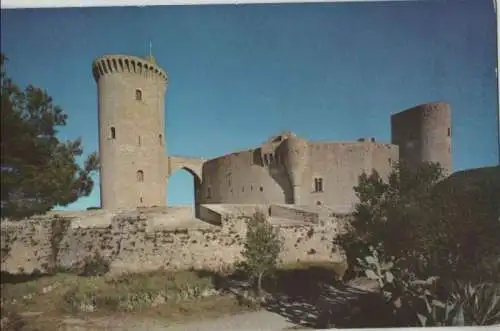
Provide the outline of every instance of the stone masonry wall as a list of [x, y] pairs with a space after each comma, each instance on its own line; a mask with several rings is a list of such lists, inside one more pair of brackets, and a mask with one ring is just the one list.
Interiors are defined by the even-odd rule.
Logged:
[[[98, 252], [112, 261], [111, 268], [115, 273], [153, 270], [161, 268], [173, 270], [197, 268], [217, 269], [225, 265], [233, 264], [241, 259], [242, 244], [244, 240], [246, 228], [244, 219], [238, 218], [227, 220], [220, 226], [215, 226], [192, 228], [171, 228], [153, 227], [146, 217], [138, 215], [115, 216], [108, 226], [83, 228], [73, 225], [68, 228], [59, 245], [57, 260], [60, 266], [69, 267], [80, 262], [86, 257]], [[51, 220], [39, 219], [16, 225], [12, 223], [2, 224], [2, 266], [2, 270], [12, 273], [25, 272], [29, 273], [37, 269], [43, 272], [49, 267], [54, 249], [51, 244]], [[332, 239], [341, 230], [345, 221], [341, 219], [333, 219], [320, 225], [299, 223], [289, 224], [276, 224], [280, 229], [285, 245], [280, 258], [281, 262], [320, 261], [342, 261], [341, 256], [332, 245]]]
[[276, 217], [284, 218], [292, 220], [303, 220], [309, 222], [318, 223], [319, 219], [319, 214], [311, 212], [305, 210], [301, 210], [298, 206], [290, 207], [286, 205], [270, 205], [270, 212], [271, 216]]

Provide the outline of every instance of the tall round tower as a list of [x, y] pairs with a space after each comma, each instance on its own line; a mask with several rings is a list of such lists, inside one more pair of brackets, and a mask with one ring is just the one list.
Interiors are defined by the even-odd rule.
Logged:
[[404, 160], [412, 164], [416, 164], [422, 162], [438, 162], [448, 175], [452, 173], [452, 152], [451, 148], [452, 138], [452, 130], [451, 109], [450, 105], [444, 102], [437, 102], [419, 105], [391, 116], [392, 143], [399, 146], [400, 159]]
[[167, 73], [157, 65], [153, 57], [144, 58], [122, 55], [109, 55], [98, 58], [93, 62], [92, 69], [94, 78], [97, 83], [99, 120], [99, 150], [101, 167], [100, 178], [101, 208], [106, 209], [132, 209], [137, 207], [158, 206], [166, 206], [165, 158], [164, 115], [165, 96], [167, 85]]

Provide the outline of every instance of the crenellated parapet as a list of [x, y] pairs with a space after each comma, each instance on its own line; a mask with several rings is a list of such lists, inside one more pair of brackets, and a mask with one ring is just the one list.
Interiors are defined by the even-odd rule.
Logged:
[[92, 67], [93, 78], [97, 81], [104, 75], [116, 73], [129, 73], [137, 75], [141, 75], [147, 78], [153, 78], [164, 80], [166, 83], [168, 79], [167, 73], [155, 63], [154, 58], [144, 59], [139, 57], [123, 55], [105, 55], [94, 60]]

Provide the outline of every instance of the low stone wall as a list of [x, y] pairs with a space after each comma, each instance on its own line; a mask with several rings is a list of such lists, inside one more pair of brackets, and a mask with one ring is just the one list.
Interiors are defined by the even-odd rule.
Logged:
[[1, 270], [13, 273], [27, 272], [31, 272], [35, 269], [43, 269], [47, 267], [51, 260], [52, 255], [51, 242], [51, 237], [52, 233], [50, 220], [42, 219], [34, 219], [32, 220], [26, 220], [18, 223], [2, 224], [1, 229], [1, 259], [2, 263]]
[[205, 220], [205, 221], [215, 225], [221, 225], [222, 223], [223, 217], [222, 213], [217, 206], [212, 206], [203, 204], [199, 206], [199, 218]]
[[[3, 222], [1, 229], [2, 237], [2, 270], [12, 273], [31, 272], [37, 269], [44, 271], [49, 268], [55, 257], [59, 266], [70, 267], [96, 252], [111, 260], [111, 270], [115, 272], [155, 270], [161, 268], [173, 270], [179, 269], [198, 268], [217, 269], [225, 265], [229, 265], [241, 260], [241, 252], [246, 230], [244, 218], [227, 219], [221, 226], [207, 225], [197, 228], [169, 228], [150, 225], [146, 214], [134, 214], [114, 216], [108, 225], [84, 227], [80, 219], [78, 224], [72, 220], [46, 218], [17, 223]], [[278, 224], [285, 244], [280, 258], [281, 262], [318, 261], [341, 261], [341, 256], [332, 245], [332, 239], [342, 230], [345, 219], [333, 219], [320, 225], [308, 224]], [[69, 225], [60, 236], [58, 240], [53, 240], [56, 229], [62, 228], [53, 226], [65, 222]]]
[[296, 206], [276, 205], [270, 205], [270, 216], [275, 217], [284, 218], [293, 220], [317, 223], [319, 222], [319, 217], [318, 213], [316, 213], [306, 210], [300, 208]]

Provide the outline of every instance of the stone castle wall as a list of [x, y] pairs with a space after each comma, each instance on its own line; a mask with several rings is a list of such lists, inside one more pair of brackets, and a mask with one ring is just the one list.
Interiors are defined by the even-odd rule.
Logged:
[[267, 167], [264, 167], [255, 160], [254, 151], [251, 150], [227, 155], [205, 162], [203, 169], [203, 178], [201, 191], [203, 203], [230, 204], [257, 204], [280, 203], [286, 203], [285, 198], [286, 187], [280, 186], [280, 181], [275, 180]]
[[[229, 265], [239, 261], [246, 230], [244, 218], [225, 219], [221, 226], [206, 225], [202, 227], [180, 228], [155, 226], [145, 215], [137, 214], [114, 216], [108, 225], [85, 227], [72, 222], [63, 235], [58, 246], [57, 261], [60, 266], [69, 267], [78, 263], [97, 252], [111, 260], [112, 273], [153, 270], [161, 268], [175, 270], [193, 268], [217, 269], [225, 265]], [[51, 242], [53, 235], [53, 224], [50, 219], [43, 218], [17, 224], [6, 222], [2, 225], [2, 270], [13, 273], [24, 272], [32, 272], [36, 269], [43, 271], [49, 267], [54, 255], [54, 248]], [[307, 224], [298, 222], [278, 223], [285, 245], [280, 258], [281, 262], [320, 261], [342, 261], [341, 255], [332, 245], [332, 240], [342, 229], [346, 219], [338, 218], [318, 224]]]
[[[390, 144], [382, 144], [369, 141], [363, 142], [327, 142], [321, 143], [309, 142], [305, 151], [306, 157], [298, 185], [298, 191], [303, 205], [352, 206], [357, 201], [353, 187], [358, 184], [358, 177], [364, 172], [369, 174], [374, 168], [384, 177], [389, 174], [393, 162], [397, 161], [399, 157], [398, 146]], [[279, 152], [266, 151], [271, 155], [276, 155], [271, 164], [262, 163], [258, 157], [260, 149], [256, 149], [227, 155], [205, 162], [203, 169], [203, 178], [200, 191], [202, 203], [231, 204], [282, 204], [293, 203], [294, 192], [290, 183], [289, 172], [286, 168], [285, 157], [280, 158]], [[320, 193], [314, 191], [314, 182], [315, 178], [322, 178], [323, 189]]]
[[[310, 143], [309, 150], [309, 162], [304, 172], [301, 193], [305, 205], [326, 205], [334, 207], [348, 207], [352, 209], [357, 200], [353, 187], [358, 186], [358, 178], [363, 172], [369, 174], [375, 169], [380, 173], [383, 178], [389, 175], [391, 168], [390, 160], [397, 160], [399, 153], [397, 145], [384, 144], [368, 141], [362, 142], [336, 142]], [[314, 178], [321, 178], [323, 191], [315, 192]]]

